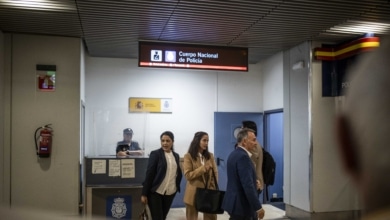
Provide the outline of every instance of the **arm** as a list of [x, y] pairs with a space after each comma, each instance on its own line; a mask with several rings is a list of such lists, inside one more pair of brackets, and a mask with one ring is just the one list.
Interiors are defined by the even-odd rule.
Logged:
[[257, 190], [262, 190], [264, 187], [263, 175], [262, 171], [263, 155], [263, 150], [260, 144], [257, 141], [256, 148], [251, 152], [252, 154], [251, 159], [255, 167], [256, 174], [257, 180]]
[[134, 150], [143, 150], [139, 147], [139, 143], [135, 141], [132, 141], [131, 146], [133, 151]]
[[211, 180], [210, 186], [214, 189], [216, 189], [216, 185], [218, 182], [218, 169], [216, 164], [214, 155], [211, 153], [210, 152], [210, 156], [211, 154], [209, 162], [211, 165], [213, 173], [214, 172], [217, 183], [214, 183], [213, 175], [210, 171], [210, 175], [209, 177]]
[[119, 151], [117, 154], [117, 156], [127, 156], [127, 152], [123, 151]]
[[193, 159], [189, 153], [188, 153], [184, 155], [183, 168], [185, 178], [189, 181], [197, 178], [203, 175], [206, 171], [205, 166], [194, 167]]
[[213, 169], [217, 180], [218, 182], [218, 168], [216, 164], [214, 155], [212, 153], [211, 155], [212, 169]]
[[131, 144], [130, 148], [129, 149], [126, 153], [128, 154], [126, 155], [138, 156], [142, 156], [144, 155], [144, 151], [139, 147], [139, 143], [135, 141], [134, 140]]
[[116, 149], [116, 155], [119, 156], [127, 156], [127, 154], [126, 150], [122, 149], [121, 145], [120, 145], [118, 141]]
[[180, 192], [181, 188], [180, 190], [180, 185], [182, 177], [182, 169], [180, 165], [180, 157], [178, 153], [174, 152], [175, 158], [177, 165], [177, 172], [176, 181], [177, 191]]
[[257, 178], [259, 181], [260, 182], [259, 186], [259, 190], [263, 190], [264, 188], [264, 182], [262, 170], [263, 156], [263, 149], [259, 142], [257, 142], [257, 146], [259, 153], [258, 152], [258, 157], [259, 157], [257, 162], [256, 169]]
[[152, 151], [149, 158], [146, 172], [145, 179], [143, 183], [142, 196], [148, 196], [152, 187], [153, 181], [157, 171], [158, 159], [158, 151]]

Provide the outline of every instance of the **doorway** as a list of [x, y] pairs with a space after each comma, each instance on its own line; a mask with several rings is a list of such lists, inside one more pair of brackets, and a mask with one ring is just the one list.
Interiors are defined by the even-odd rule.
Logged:
[[[283, 159], [283, 112], [282, 108], [277, 110], [269, 111], [264, 112], [264, 149], [268, 151], [272, 155], [274, 159], [276, 164], [275, 171], [275, 180], [273, 185], [267, 187], [269, 197], [267, 202], [276, 203], [283, 203], [283, 171], [284, 173], [283, 166], [284, 166]], [[264, 201], [266, 200], [264, 197]]]
[[257, 139], [261, 145], [263, 142], [263, 113], [250, 113], [228, 112], [214, 112], [214, 135], [215, 133], [214, 142], [214, 154], [218, 169], [218, 183], [220, 190], [226, 190], [227, 180], [227, 172], [226, 163], [229, 155], [234, 149], [236, 143], [236, 139], [233, 133], [242, 127], [242, 121], [247, 120], [254, 121], [257, 125], [258, 131], [258, 135]]

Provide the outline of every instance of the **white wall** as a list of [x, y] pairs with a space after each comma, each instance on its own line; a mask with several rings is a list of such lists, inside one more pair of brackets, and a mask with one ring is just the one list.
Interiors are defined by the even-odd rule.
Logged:
[[3, 100], [2, 105], [3, 134], [2, 145], [0, 145], [3, 156], [2, 164], [3, 166], [3, 180], [0, 184], [2, 187], [2, 202], [6, 205], [10, 205], [9, 202], [11, 199], [11, 194], [10, 190], [11, 184], [10, 177], [11, 179], [11, 150], [10, 146], [11, 142], [11, 130], [10, 132], [11, 124], [11, 78], [10, 74], [11, 70], [11, 63], [10, 65], [12, 59], [10, 55], [11, 53], [11, 38], [9, 34], [3, 34], [4, 45], [3, 49], [4, 55], [4, 59], [0, 62], [3, 62], [2, 83], [2, 90], [3, 94], [2, 96]]
[[[214, 112], [218, 111], [257, 112], [262, 112], [261, 77], [258, 65], [249, 66], [250, 72], [224, 72], [177, 69], [145, 68], [138, 67], [137, 60], [131, 59], [93, 58], [89, 56], [86, 60], [86, 104], [87, 114], [86, 143], [86, 155], [92, 156], [103, 155], [115, 155], [116, 142], [122, 139], [122, 130], [127, 127], [131, 127], [134, 131], [133, 139], [139, 141], [141, 145], [145, 147], [147, 153], [160, 147], [159, 135], [166, 130], [171, 130], [175, 135], [175, 149], [182, 157], [186, 152], [195, 132], [202, 130], [208, 132], [210, 137], [209, 147], [210, 151], [214, 152]], [[128, 113], [128, 97], [163, 98], [172, 98], [173, 104], [173, 114], [145, 113]]]
[[263, 112], [263, 101], [262, 96], [263, 90], [262, 85], [260, 64], [256, 65], [249, 65], [249, 72], [210, 72], [207, 74], [217, 74], [218, 82], [213, 86], [217, 88], [216, 92], [217, 100], [217, 104], [216, 109], [213, 109], [213, 111], [225, 112]]
[[[59, 213], [64, 212], [68, 215], [78, 215], [79, 177], [80, 114], [80, 39], [74, 38], [13, 34], [7, 34], [8, 38], [7, 47], [9, 62], [5, 64], [10, 67], [6, 74], [10, 77], [11, 82], [9, 86], [10, 100], [5, 100], [5, 106], [11, 105], [12, 112], [7, 113], [10, 119], [10, 126], [6, 128], [9, 133], [10, 140], [9, 145], [5, 145], [4, 150], [9, 152], [5, 157], [11, 159], [11, 166], [6, 168], [13, 174], [8, 176], [10, 197], [9, 203], [14, 207], [27, 207], [55, 211]], [[36, 128], [51, 123], [54, 130], [52, 153], [50, 158], [37, 158], [33, 139]], [[36, 64], [57, 65], [56, 84], [55, 92], [39, 92], [36, 88]]]
[[285, 203], [306, 211], [310, 211], [310, 193], [311, 187], [310, 183], [311, 171], [311, 154], [310, 150], [311, 144], [310, 121], [311, 117], [310, 104], [309, 100], [311, 95], [310, 86], [310, 72], [308, 67], [297, 70], [290, 69], [296, 62], [303, 61], [307, 64], [310, 62], [309, 56], [310, 52], [310, 46], [307, 42], [293, 48], [286, 52], [284, 67], [284, 131], [284, 177]]
[[261, 68], [263, 88], [263, 96], [262, 98], [264, 111], [270, 110], [281, 109], [283, 108], [283, 90], [284, 92], [283, 85], [283, 52], [279, 52], [273, 56], [261, 62]]

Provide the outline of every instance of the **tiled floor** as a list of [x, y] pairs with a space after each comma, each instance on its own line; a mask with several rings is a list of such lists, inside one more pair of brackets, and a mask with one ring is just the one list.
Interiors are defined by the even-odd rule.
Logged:
[[[285, 211], [274, 206], [268, 204], [264, 204], [263, 207], [265, 210], [265, 218], [263, 219], [289, 219], [285, 217]], [[185, 220], [185, 208], [171, 208], [168, 214], [167, 219], [168, 220]], [[224, 214], [218, 215], [217, 219], [220, 220], [227, 220], [229, 219], [229, 215], [225, 212]], [[199, 220], [203, 220], [203, 214], [199, 213]]]
[[[88, 217], [84, 218], [78, 215], [74, 216], [70, 216], [66, 214], [62, 213], [38, 210], [31, 209], [11, 209], [4, 207], [0, 206], [0, 219], [25, 220], [25, 219], [34, 220], [80, 220], [85, 219], [102, 220], [106, 220], [106, 217], [96, 217], [96, 216], [92, 218]], [[263, 204], [263, 208], [265, 209], [265, 219], [269, 220], [273, 219], [274, 220], [289, 219], [285, 215], [285, 211], [274, 206], [267, 204]], [[167, 220], [186, 220], [185, 215], [185, 208], [171, 208], [167, 217]], [[230, 216], [226, 213], [216, 216], [218, 220], [228, 220]], [[200, 213], [199, 220], [203, 220], [203, 215], [204, 214]]]

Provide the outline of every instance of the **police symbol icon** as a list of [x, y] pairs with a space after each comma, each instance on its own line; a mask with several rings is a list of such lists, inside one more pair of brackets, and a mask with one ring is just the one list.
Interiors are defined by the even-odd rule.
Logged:
[[162, 50], [151, 50], [151, 61], [157, 62], [161, 62], [162, 60]]
[[125, 198], [115, 198], [114, 200], [114, 204], [113, 202], [111, 210], [112, 214], [112, 217], [119, 219], [125, 216], [126, 216], [127, 209], [126, 207], [126, 203], [124, 203]]

